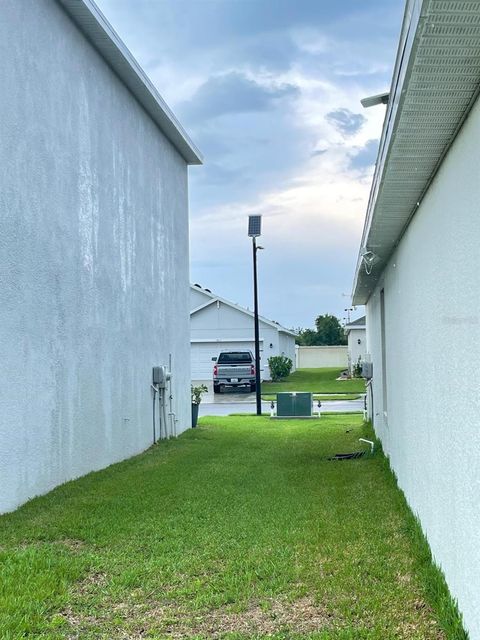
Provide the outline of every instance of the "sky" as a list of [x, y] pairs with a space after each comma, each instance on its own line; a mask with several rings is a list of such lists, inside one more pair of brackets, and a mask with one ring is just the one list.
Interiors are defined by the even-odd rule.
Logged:
[[[342, 320], [350, 300], [355, 267], [385, 109], [383, 105], [363, 110], [359, 99], [389, 90], [404, 7], [402, 0], [144, 0], [97, 0], [98, 5], [204, 155], [204, 166], [189, 167], [190, 245], [190, 280], [244, 307], [253, 308], [251, 239], [247, 237], [248, 215], [262, 215], [262, 236], [258, 243], [265, 248], [258, 253], [259, 313], [290, 328], [313, 327], [316, 316], [331, 312]], [[360, 307], [351, 317], [358, 317], [364, 311]]]

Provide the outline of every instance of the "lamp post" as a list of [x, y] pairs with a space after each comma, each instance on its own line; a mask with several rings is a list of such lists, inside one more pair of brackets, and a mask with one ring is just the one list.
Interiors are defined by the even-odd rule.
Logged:
[[253, 266], [254, 294], [254, 326], [255, 348], [255, 368], [256, 408], [256, 414], [260, 416], [262, 412], [261, 401], [260, 363], [259, 325], [258, 310], [258, 297], [257, 274], [257, 251], [263, 247], [257, 247], [256, 238], [261, 235], [261, 216], [257, 215], [249, 216], [248, 236], [252, 238]]

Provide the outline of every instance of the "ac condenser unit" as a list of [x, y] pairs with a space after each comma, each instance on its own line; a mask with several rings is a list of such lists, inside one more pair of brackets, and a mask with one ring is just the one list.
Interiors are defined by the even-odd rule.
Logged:
[[277, 418], [280, 417], [292, 418], [297, 417], [312, 417], [312, 393], [302, 392], [284, 392], [282, 393], [277, 393]]

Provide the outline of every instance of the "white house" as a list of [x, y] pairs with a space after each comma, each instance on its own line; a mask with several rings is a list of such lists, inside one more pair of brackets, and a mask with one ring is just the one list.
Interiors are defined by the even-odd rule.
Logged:
[[[218, 355], [220, 350], [234, 350], [239, 349], [255, 351], [253, 312], [216, 295], [198, 285], [192, 285], [190, 289], [191, 345], [191, 360], [192, 378], [196, 380], [207, 380], [211, 378], [213, 367], [212, 358]], [[262, 379], [270, 379], [267, 361], [270, 356], [284, 355], [290, 358], [295, 368], [295, 333], [273, 321], [259, 317], [261, 371]]]
[[408, 1], [379, 150], [356, 273], [353, 303], [366, 304], [367, 348], [373, 362], [373, 378], [370, 388], [370, 416], [412, 510], [418, 515], [434, 555], [445, 574], [451, 593], [458, 601], [471, 640], [480, 640], [480, 555], [479, 534], [480, 512], [480, 401], [478, 368], [480, 360], [480, 129], [480, 2], [413, 0]]
[[152, 443], [152, 366], [172, 364], [172, 409], [179, 433], [190, 425], [190, 401], [187, 165], [201, 163], [200, 155], [142, 70], [91, 0], [37, 0], [33, 2], [1, 1], [0, 46], [2, 97], [0, 104], [0, 272], [3, 278], [0, 293], [0, 512], [12, 510], [30, 498], [46, 492], [61, 483], [140, 452]]
[[365, 361], [366, 357], [366, 317], [364, 316], [346, 324], [344, 329], [348, 342], [348, 365], [350, 372], [357, 363]]

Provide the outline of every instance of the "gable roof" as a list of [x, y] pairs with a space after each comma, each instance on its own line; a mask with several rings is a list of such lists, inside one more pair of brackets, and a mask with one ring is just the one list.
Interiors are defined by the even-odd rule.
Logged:
[[57, 0], [87, 39], [100, 54], [126, 87], [128, 88], [159, 128], [188, 164], [202, 164], [202, 156], [200, 152], [133, 56], [96, 5], [92, 0]]
[[[190, 285], [190, 288], [195, 291], [198, 291], [206, 295], [209, 299], [204, 303], [189, 312], [191, 316], [214, 303], [217, 301], [245, 314], [254, 319], [254, 314], [253, 312], [212, 293], [202, 288], [198, 285]], [[259, 315], [259, 320], [264, 323], [274, 328], [281, 333], [288, 334], [295, 337], [298, 335], [295, 332], [284, 327], [275, 321], [269, 320]]]
[[354, 328], [365, 327], [366, 325], [366, 316], [362, 316], [362, 317], [350, 322], [345, 325], [345, 328]]
[[366, 328], [366, 316], [363, 316], [353, 321], [352, 321], [344, 326], [344, 330], [347, 334], [352, 330], [357, 330], [362, 329], [362, 330]]
[[[353, 305], [365, 304], [379, 281], [383, 271], [421, 202], [480, 91], [480, 14], [478, 1], [464, 0], [407, 0], [405, 12], [389, 98], [367, 210], [366, 219], [357, 264], [353, 294]], [[373, 262], [369, 265], [364, 264], [363, 254], [370, 250]]]

